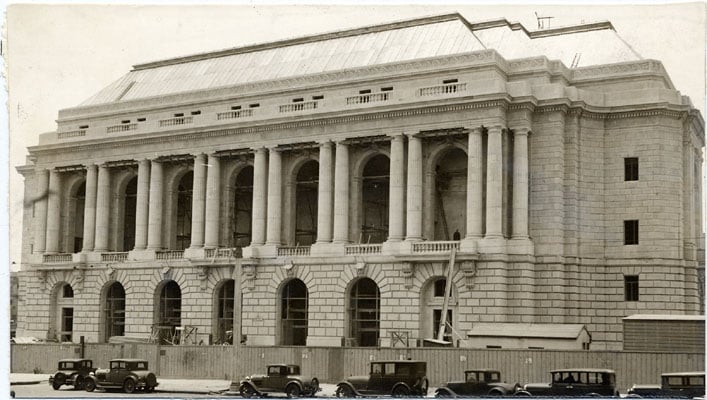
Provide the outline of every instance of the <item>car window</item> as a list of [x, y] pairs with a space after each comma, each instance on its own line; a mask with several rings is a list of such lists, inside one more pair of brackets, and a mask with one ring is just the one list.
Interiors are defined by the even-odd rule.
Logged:
[[395, 373], [399, 376], [407, 376], [411, 375], [412, 367], [412, 365], [403, 364], [399, 364], [401, 365], [398, 365]]
[[386, 363], [385, 362], [383, 371], [384, 375], [395, 375], [395, 364], [393, 363]]
[[280, 375], [280, 367], [278, 366], [272, 366], [268, 368], [268, 375]]
[[595, 373], [588, 373], [586, 383], [591, 384], [598, 384], [603, 383], [602, 376], [601, 374]]
[[490, 374], [490, 378], [489, 382], [499, 382], [500, 380], [500, 374], [495, 372], [491, 373]]
[[574, 383], [579, 382], [578, 372], [563, 372], [561, 375], [561, 383], [565, 383], [570, 384]]
[[376, 363], [371, 365], [371, 374], [382, 374], [382, 364], [381, 364]]
[[672, 376], [668, 377], [668, 384], [671, 386], [681, 386], [682, 384], [682, 377], [678, 376]]
[[469, 383], [473, 383], [477, 382], [477, 379], [476, 372], [467, 372], [466, 375], [466, 382]]
[[704, 386], [705, 384], [705, 378], [702, 376], [692, 376], [694, 377], [689, 377], [688, 381], [690, 386]]
[[92, 367], [92, 361], [84, 361], [83, 364], [84, 367], [88, 367], [88, 368]]
[[298, 375], [300, 374], [300, 370], [299, 366], [290, 366], [289, 369], [289, 374], [294, 375]]

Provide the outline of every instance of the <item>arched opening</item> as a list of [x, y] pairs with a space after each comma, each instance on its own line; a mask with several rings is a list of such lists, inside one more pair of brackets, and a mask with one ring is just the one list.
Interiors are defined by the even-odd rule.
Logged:
[[191, 231], [192, 209], [193, 179], [193, 172], [189, 170], [181, 179], [177, 187], [177, 201], [175, 234], [176, 234], [175, 250], [183, 250], [189, 247], [191, 243]]
[[459, 148], [452, 148], [439, 155], [435, 164], [434, 185], [433, 191], [434, 215], [434, 240], [459, 240], [466, 236], [466, 223], [467, 165], [467, 154]]
[[[443, 277], [433, 277], [424, 285], [421, 294], [421, 321], [420, 326], [422, 338], [437, 338], [441, 322], [446, 284], [447, 280]], [[457, 315], [457, 301], [456, 290], [452, 281], [452, 284], [447, 311], [447, 315], [445, 327], [443, 335], [443, 340], [453, 342], [453, 329]]]
[[86, 185], [84, 180], [79, 186], [74, 197], [73, 228], [73, 253], [81, 252], [83, 248], [83, 229], [84, 223], [85, 201], [85, 195]]
[[386, 241], [388, 237], [389, 209], [389, 199], [390, 165], [389, 159], [386, 155], [380, 154], [370, 158], [363, 169], [361, 191], [362, 189], [361, 204], [361, 228], [359, 240], [360, 243], [382, 243]]
[[281, 328], [280, 341], [282, 345], [306, 345], [308, 324], [308, 291], [306, 285], [300, 279], [292, 279], [283, 286], [281, 293], [281, 301], [280, 316]]
[[53, 318], [47, 335], [49, 339], [56, 339], [61, 342], [71, 342], [73, 338], [74, 293], [70, 284], [63, 282], [56, 285], [52, 296], [53, 310]]
[[177, 327], [181, 325], [181, 290], [177, 282], [170, 280], [163, 285], [159, 290], [159, 295], [157, 305], [156, 319], [155, 323], [158, 327], [159, 337], [160, 342], [164, 344], [168, 344], [172, 343]]
[[125, 291], [121, 283], [117, 282], [113, 282], [106, 290], [104, 303], [103, 305], [104, 327], [104, 342], [108, 342], [112, 336], [125, 336], [125, 305], [126, 301], [125, 296]]
[[135, 245], [135, 236], [137, 189], [137, 176], [135, 176], [128, 183], [125, 190], [123, 222], [123, 238], [122, 251], [128, 251], [133, 249]]
[[380, 292], [376, 283], [371, 278], [363, 278], [356, 281], [350, 289], [349, 298], [349, 339], [352, 346], [373, 347], [378, 346], [380, 319]]
[[238, 174], [235, 181], [234, 192], [234, 203], [233, 210], [231, 214], [231, 247], [245, 247], [249, 246], [252, 238], [252, 214], [253, 184], [254, 170], [252, 166], [245, 166]]
[[227, 279], [217, 288], [216, 307], [216, 318], [214, 338], [216, 344], [233, 344], [233, 335], [235, 300], [235, 281], [232, 279]]
[[319, 165], [317, 161], [311, 160], [302, 165], [299, 170], [296, 179], [295, 218], [295, 245], [309, 246], [316, 242], [317, 234], [318, 194], [318, 187]]

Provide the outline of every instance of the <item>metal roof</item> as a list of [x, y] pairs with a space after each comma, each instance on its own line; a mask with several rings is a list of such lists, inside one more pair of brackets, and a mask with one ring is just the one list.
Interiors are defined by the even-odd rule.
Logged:
[[466, 334], [470, 337], [507, 337], [530, 338], [576, 339], [585, 328], [584, 324], [534, 324], [512, 323], [475, 323], [472, 329]]
[[579, 66], [627, 61], [641, 59], [616, 33], [610, 23], [591, 24], [584, 26], [529, 32], [519, 24], [512, 24], [504, 19], [470, 25], [459, 13], [437, 16], [248, 46], [154, 62], [135, 66], [133, 70], [85, 101], [79, 106], [88, 106], [233, 86], [248, 83], [323, 73], [347, 69], [473, 52], [490, 48], [496, 49], [504, 58], [510, 59], [544, 55], [551, 59], [558, 59], [569, 66], [579, 53]]

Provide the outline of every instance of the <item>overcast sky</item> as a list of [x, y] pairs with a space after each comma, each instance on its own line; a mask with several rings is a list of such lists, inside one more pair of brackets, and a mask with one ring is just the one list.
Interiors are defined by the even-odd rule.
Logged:
[[10, 142], [9, 155], [10, 261], [19, 264], [23, 189], [22, 179], [14, 168], [25, 163], [26, 147], [37, 144], [39, 133], [56, 130], [57, 110], [75, 106], [128, 72], [134, 64], [177, 56], [405, 19], [457, 11], [473, 22], [501, 17], [522, 23], [529, 29], [537, 29], [536, 13], [552, 17], [552, 27], [601, 20], [610, 20], [617, 31], [642, 57], [662, 60], [677, 89], [691, 97], [693, 102], [704, 114], [705, 92], [705, 3], [618, 6], [605, 4], [597, 6], [525, 5], [486, 6], [480, 5], [399, 5], [377, 6], [362, 2], [355, 6], [326, 5], [312, 6], [213, 6], [155, 6], [57, 5], [15, 4], [8, 6], [4, 54], [8, 65]]

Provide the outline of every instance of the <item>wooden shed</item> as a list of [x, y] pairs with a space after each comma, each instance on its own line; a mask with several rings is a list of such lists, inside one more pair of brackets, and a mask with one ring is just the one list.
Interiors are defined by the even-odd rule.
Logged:
[[584, 324], [534, 324], [512, 323], [475, 323], [473, 327], [467, 334], [467, 341], [462, 341], [461, 346], [473, 348], [533, 349], [578, 350], [588, 350], [591, 342], [591, 336]]

